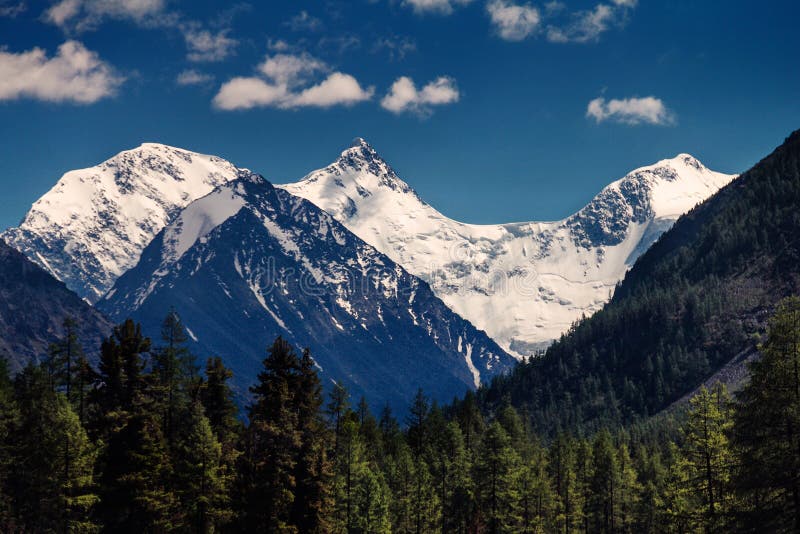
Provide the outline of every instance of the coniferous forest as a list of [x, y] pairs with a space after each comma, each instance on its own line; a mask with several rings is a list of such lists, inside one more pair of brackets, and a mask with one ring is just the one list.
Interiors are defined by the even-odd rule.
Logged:
[[99, 366], [91, 367], [76, 340], [77, 325], [67, 320], [63, 338], [40, 364], [30, 364], [12, 380], [5, 365], [0, 370], [0, 529], [4, 532], [490, 532], [700, 532], [795, 531], [800, 523], [800, 298], [788, 298], [778, 305], [748, 384], [734, 396], [721, 384], [701, 388], [686, 406], [638, 425], [606, 427], [587, 433], [562, 429], [551, 436], [540, 432], [509, 403], [491, 410], [482, 409], [474, 393], [449, 406], [432, 405], [420, 390], [401, 419], [387, 408], [373, 414], [366, 399], [351, 399], [345, 389], [335, 386], [325, 395], [309, 350], [299, 354], [280, 337], [270, 346], [244, 412], [240, 412], [228, 383], [232, 375], [219, 358], [208, 358], [203, 369], [197, 368], [178, 314], [168, 313], [159, 336], [151, 341], [132, 320], [122, 323], [102, 345]]

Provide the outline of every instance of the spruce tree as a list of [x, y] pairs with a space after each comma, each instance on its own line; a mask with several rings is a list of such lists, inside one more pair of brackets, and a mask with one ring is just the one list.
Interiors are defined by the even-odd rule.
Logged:
[[100, 515], [106, 531], [161, 532], [185, 527], [187, 519], [180, 509], [171, 485], [173, 474], [169, 451], [163, 435], [161, 422], [155, 415], [144, 410], [128, 414], [121, 426], [111, 431], [102, 459], [103, 470], [100, 477]]
[[725, 523], [728, 507], [733, 458], [729, 442], [729, 436], [732, 426], [731, 401], [724, 384], [716, 384], [710, 392], [704, 385], [697, 395], [690, 400], [690, 406], [684, 430], [684, 441], [676, 468], [685, 472], [690, 509], [694, 512], [693, 519], [697, 526], [706, 532], [719, 531]]
[[479, 507], [487, 526], [487, 532], [494, 534], [514, 531], [519, 521], [518, 510], [519, 498], [518, 485], [515, 479], [518, 474], [519, 457], [512, 447], [510, 438], [500, 423], [496, 421], [491, 423], [483, 437], [475, 468]]
[[300, 442], [294, 475], [296, 490], [291, 516], [292, 523], [302, 532], [313, 534], [328, 531], [328, 510], [330, 506], [330, 497], [331, 467], [327, 454], [327, 429], [321, 417], [322, 391], [320, 381], [314, 368], [314, 363], [309, 350], [305, 349], [300, 361], [298, 382], [294, 403], [297, 414], [297, 426]]
[[250, 389], [255, 398], [249, 409], [250, 425], [248, 431], [247, 449], [243, 458], [245, 462], [245, 528], [250, 531], [285, 532], [297, 530], [292, 521], [292, 511], [296, 494], [297, 482], [295, 476], [298, 451], [301, 445], [301, 437], [298, 428], [298, 416], [293, 392], [297, 391], [300, 375], [300, 362], [289, 343], [278, 337], [270, 348], [263, 363], [264, 369], [258, 376], [258, 383]]
[[743, 528], [762, 528], [766, 530], [800, 530], [800, 298], [792, 297], [781, 302], [769, 323], [766, 341], [761, 348], [761, 358], [752, 363], [750, 381], [739, 395], [739, 404], [735, 419], [735, 447], [740, 451], [739, 468], [736, 478], [737, 489], [747, 504], [743, 518]]
[[97, 501], [93, 476], [97, 451], [88, 438], [64, 394], [52, 391], [49, 375], [42, 368], [29, 364], [15, 379], [15, 394], [19, 408], [19, 419], [16, 428], [17, 437], [12, 455], [13, 463], [12, 483], [17, 520], [23, 531], [37, 532], [42, 531], [89, 532], [97, 528], [92, 519], [92, 510]]
[[233, 377], [233, 372], [224, 366], [221, 357], [207, 358], [205, 373], [205, 380], [200, 384], [199, 397], [211, 426], [218, 440], [224, 447], [235, 442], [241, 430], [241, 423], [237, 420], [238, 409], [233, 399], [233, 394], [227, 382]]
[[186, 346], [188, 339], [185, 329], [176, 311], [171, 310], [162, 322], [161, 333], [162, 346], [155, 350], [152, 359], [152, 372], [156, 397], [161, 406], [163, 431], [168, 444], [173, 445], [176, 429], [176, 422], [178, 415], [189, 403], [197, 384], [197, 374], [193, 356]]
[[199, 401], [191, 403], [185, 416], [181, 417], [180, 425], [176, 432], [176, 443], [174, 447], [174, 478], [176, 482], [176, 491], [183, 512], [187, 517], [186, 526], [196, 533], [216, 532], [232, 521], [232, 514], [229, 495], [232, 481], [231, 477], [225, 466], [222, 448], [215, 435]]
[[602, 429], [595, 437], [592, 450], [593, 469], [591, 483], [591, 520], [592, 530], [599, 532], [611, 533], [616, 531], [617, 526], [616, 519], [618, 511], [619, 473], [618, 461], [610, 433], [607, 429]]

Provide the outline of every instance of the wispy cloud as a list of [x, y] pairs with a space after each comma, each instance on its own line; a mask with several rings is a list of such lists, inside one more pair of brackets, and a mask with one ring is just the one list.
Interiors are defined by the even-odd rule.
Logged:
[[177, 76], [176, 81], [177, 84], [183, 86], [202, 85], [211, 82], [214, 78], [209, 74], [200, 72], [193, 69], [188, 69], [183, 71]]
[[69, 102], [81, 104], [90, 104], [114, 94], [124, 78], [116, 73], [110, 65], [100, 59], [96, 53], [87, 49], [82, 43], [71, 40], [60, 45], [55, 55], [50, 58], [42, 48], [36, 48], [20, 53], [12, 53], [0, 48], [0, 100], [13, 100], [21, 98], [28, 98], [53, 102]]
[[203, 29], [196, 24], [181, 25], [181, 30], [185, 40], [187, 48], [187, 59], [194, 62], [212, 62], [221, 61], [232, 55], [238, 41], [228, 36], [230, 31], [226, 29], [215, 32], [205, 29]]
[[415, 12], [420, 14], [435, 13], [448, 15], [452, 13], [456, 7], [466, 5], [472, 2], [474, 0], [403, 0], [403, 4], [412, 8]]
[[325, 108], [342, 105], [349, 106], [371, 99], [374, 93], [374, 88], [365, 88], [351, 75], [334, 71], [325, 63], [308, 54], [277, 54], [266, 58], [258, 68], [258, 76], [236, 77], [223, 84], [213, 99], [214, 107], [223, 110], [237, 110], [261, 107], [271, 107], [281, 109], [291, 109], [305, 107], [314, 107]]
[[398, 36], [385, 35], [378, 38], [374, 43], [371, 49], [372, 53], [379, 53], [384, 52], [388, 55], [390, 60], [401, 60], [405, 58], [407, 54], [417, 51], [417, 44], [412, 38], [405, 36], [402, 37]]
[[460, 97], [460, 93], [453, 78], [445, 76], [440, 77], [418, 90], [411, 77], [403, 76], [395, 81], [388, 92], [381, 101], [381, 106], [392, 113], [399, 114], [406, 112], [410, 112], [425, 116], [431, 114], [433, 106], [452, 104], [458, 101]]
[[60, 0], [45, 11], [44, 16], [45, 20], [67, 31], [83, 31], [94, 28], [106, 18], [117, 19], [129, 19], [140, 23], [149, 18], [162, 14], [165, 6], [164, 0]]
[[639, 0], [609, 0], [598, 3], [590, 9], [570, 12], [566, 4], [558, 0], [553, 0], [542, 4], [541, 10], [530, 3], [518, 3], [511, 0], [489, 0], [486, 5], [492, 27], [500, 38], [510, 41], [520, 41], [543, 34], [552, 43], [585, 43], [597, 41], [603, 33], [614, 27], [622, 27]]
[[186, 20], [181, 14], [167, 10], [166, 0], [59, 0], [43, 13], [43, 20], [61, 28], [66, 34], [71, 34], [94, 30], [106, 20], [126, 20], [145, 28], [179, 31], [183, 37], [187, 48], [187, 60], [194, 62], [204, 62], [221, 61], [232, 55], [238, 43], [231, 35], [231, 30], [221, 24], [228, 25], [233, 15], [246, 9], [241, 6], [235, 6], [222, 14], [215, 23], [210, 24], [213, 30], [196, 21]]
[[315, 32], [321, 30], [323, 26], [322, 20], [309, 14], [306, 10], [303, 10], [284, 24], [290, 28], [290, 29], [297, 32], [302, 31]]
[[606, 100], [600, 97], [590, 101], [587, 107], [586, 116], [595, 120], [598, 124], [607, 121], [631, 125], [647, 124], [656, 125], [670, 125], [675, 123], [675, 116], [665, 105], [662, 100], [653, 96], [640, 98], [636, 97]]
[[487, 9], [493, 26], [500, 37], [506, 40], [513, 41], [521, 41], [532, 35], [538, 29], [541, 19], [539, 10], [529, 4], [520, 5], [512, 3], [505, 0], [492, 0], [487, 5]]
[[601, 3], [596, 5], [593, 9], [580, 11], [570, 14], [570, 21], [563, 25], [550, 24], [547, 29], [547, 37], [549, 41], [557, 43], [567, 43], [572, 42], [579, 43], [596, 42], [601, 35], [613, 27], [624, 25], [631, 9], [636, 6], [638, 0], [614, 0], [609, 4]]

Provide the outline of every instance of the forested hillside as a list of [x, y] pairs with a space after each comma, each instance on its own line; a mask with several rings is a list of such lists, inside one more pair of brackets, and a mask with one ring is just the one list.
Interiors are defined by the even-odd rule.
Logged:
[[641, 257], [617, 289], [611, 302], [601, 311], [579, 322], [541, 357], [518, 366], [509, 376], [499, 377], [479, 392], [480, 404], [491, 413], [508, 401], [526, 415], [537, 431], [551, 436], [557, 428], [590, 431], [604, 424], [626, 423], [659, 411], [699, 385], [707, 377], [743, 350], [752, 349], [764, 330], [764, 320], [779, 298], [798, 293], [800, 280], [800, 131], [793, 133], [778, 149], [713, 197], [684, 216]]
[[164, 321], [160, 340], [152, 342], [133, 321], [122, 323], [104, 343], [97, 375], [85, 364], [73, 336], [63, 340], [42, 365], [30, 364], [12, 380], [0, 358], [0, 530], [4, 532], [195, 532], [377, 533], [466, 532], [507, 533], [570, 532], [789, 532], [800, 526], [798, 434], [800, 407], [800, 298], [785, 300], [770, 323], [761, 360], [752, 366], [752, 380], [734, 402], [722, 385], [701, 389], [676, 427], [676, 439], [636, 438], [637, 433], [604, 429], [584, 438], [563, 431], [550, 441], [537, 436], [513, 407], [505, 404], [492, 418], [483, 417], [471, 392], [456, 408], [443, 410], [419, 391], [404, 421], [397, 421], [388, 408], [374, 417], [365, 398], [354, 404], [344, 388], [336, 387], [326, 402], [310, 351], [299, 355], [279, 337], [267, 351], [244, 425], [239, 419], [228, 383], [232, 375], [218, 358], [209, 358], [201, 375], [185, 345], [187, 338], [177, 315], [170, 313]]

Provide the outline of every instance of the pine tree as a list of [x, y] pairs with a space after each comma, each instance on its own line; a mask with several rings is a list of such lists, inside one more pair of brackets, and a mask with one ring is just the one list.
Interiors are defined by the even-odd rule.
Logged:
[[124, 419], [126, 415], [134, 410], [136, 405], [140, 404], [145, 394], [145, 381], [143, 377], [143, 370], [145, 366], [144, 354], [149, 352], [151, 344], [150, 339], [143, 336], [141, 326], [130, 320], [126, 321], [115, 328], [111, 336], [102, 342], [99, 366], [98, 386], [91, 394], [90, 401], [94, 406], [93, 421], [90, 421], [90, 428], [96, 436], [105, 439], [109, 430], [116, 425], [111, 421]]
[[554, 498], [547, 469], [547, 452], [536, 439], [530, 443], [527, 456], [524, 460], [520, 472], [519, 482], [520, 486], [520, 500], [519, 507], [520, 518], [519, 531], [525, 533], [542, 533], [552, 531], [554, 527], [552, 523]]
[[591, 490], [592, 498], [590, 502], [592, 531], [610, 533], [615, 532], [617, 525], [615, 521], [617, 512], [619, 484], [619, 474], [617, 458], [610, 433], [607, 429], [602, 429], [595, 437], [592, 450], [593, 468], [591, 483]]
[[493, 533], [513, 532], [519, 521], [518, 510], [519, 497], [516, 480], [519, 458], [511, 446], [511, 439], [498, 421], [491, 423], [483, 437], [475, 468], [479, 508], [484, 516], [488, 532]]
[[190, 406], [187, 415], [181, 418], [180, 425], [176, 432], [174, 476], [176, 483], [176, 492], [181, 504], [182, 511], [188, 516], [186, 523], [192, 531], [200, 533], [215, 532], [232, 521], [232, 513], [229, 500], [229, 493], [232, 480], [224, 465], [223, 451], [199, 402], [193, 402]]
[[441, 444], [441, 462], [443, 469], [441, 486], [442, 532], [461, 532], [466, 530], [473, 517], [475, 509], [475, 489], [472, 483], [471, 474], [472, 467], [469, 453], [466, 448], [464, 438], [459, 425], [452, 421], [447, 424]]
[[298, 451], [301, 445], [301, 437], [298, 428], [298, 414], [295, 406], [293, 392], [297, 391], [300, 374], [300, 362], [289, 343], [278, 337], [270, 348], [263, 364], [265, 369], [258, 375], [258, 383], [250, 389], [255, 398], [249, 409], [250, 426], [248, 430], [247, 449], [242, 459], [246, 462], [245, 517], [245, 526], [248, 531], [288, 532], [297, 530], [291, 522], [291, 513], [295, 499], [296, 485], [295, 473]]
[[91, 394], [93, 419], [89, 422], [94, 434], [106, 444], [99, 460], [100, 472], [100, 512], [107, 530], [124, 526], [144, 531], [176, 528], [184, 523], [171, 487], [172, 474], [171, 456], [163, 434], [163, 421], [158, 417], [160, 413], [147, 387], [148, 377], [143, 373], [146, 366], [145, 354], [149, 352], [152, 342], [142, 334], [140, 325], [128, 320], [115, 328], [113, 334], [102, 343], [99, 370], [99, 387]]
[[200, 384], [199, 397], [212, 429], [218, 440], [224, 447], [235, 442], [241, 430], [241, 425], [237, 418], [238, 409], [233, 399], [233, 395], [228, 382], [233, 376], [233, 372], [226, 368], [219, 357], [206, 359], [205, 380]]
[[734, 434], [737, 448], [740, 452], [739, 469], [736, 479], [737, 489], [748, 505], [743, 527], [777, 531], [800, 530], [800, 298], [792, 297], [782, 301], [769, 322], [767, 340], [761, 348], [762, 358], [752, 363], [750, 382], [739, 395], [739, 406], [736, 414]]
[[406, 419], [408, 440], [414, 454], [419, 456], [422, 452], [427, 438], [427, 433], [426, 422], [430, 409], [430, 403], [420, 387], [409, 410], [409, 414]]
[[178, 506], [177, 499], [170, 486], [173, 476], [169, 452], [163, 435], [161, 422], [155, 415], [144, 410], [138, 410], [126, 416], [121, 425], [110, 432], [106, 448], [101, 458], [103, 469], [100, 479], [100, 515], [106, 531], [122, 530], [132, 532], [161, 532], [183, 527], [186, 519]]
[[161, 405], [163, 432], [168, 444], [172, 445], [176, 429], [176, 420], [180, 411], [189, 404], [190, 398], [194, 396], [192, 390], [196, 388], [197, 382], [197, 372], [193, 356], [185, 345], [189, 339], [177, 311], [171, 310], [163, 321], [161, 329], [161, 338], [163, 346], [154, 352], [152, 362], [152, 368], [156, 397]]
[[369, 461], [367, 450], [359, 431], [358, 417], [352, 410], [341, 424], [340, 451], [336, 472], [337, 483], [335, 485], [337, 492], [335, 496], [336, 509], [334, 531], [351, 532], [389, 532], [389, 502], [388, 489], [381, 471]]
[[550, 477], [554, 488], [556, 500], [554, 514], [554, 520], [556, 527], [556, 531], [566, 533], [573, 532], [577, 525], [583, 525], [582, 519], [584, 512], [583, 492], [582, 488], [578, 483], [577, 461], [574, 443], [564, 434], [560, 433], [550, 447], [549, 458]]
[[12, 484], [18, 521], [24, 531], [52, 531], [89, 532], [97, 530], [90, 513], [98, 498], [93, 491], [93, 475], [97, 451], [90, 442], [65, 396], [52, 390], [49, 374], [30, 363], [15, 379], [15, 394], [19, 408], [19, 421], [16, 429], [17, 435], [12, 456], [14, 462], [13, 467]]
[[295, 467], [294, 478], [296, 482], [296, 494], [292, 510], [292, 523], [302, 532], [313, 534], [328, 531], [327, 511], [330, 505], [329, 485], [332, 474], [326, 448], [327, 430], [321, 416], [321, 407], [323, 402], [321, 384], [314, 368], [314, 362], [307, 348], [303, 353], [300, 363], [298, 384], [294, 402], [297, 412], [297, 429], [300, 435], [300, 446]]
[[629, 450], [626, 444], [622, 442], [617, 449], [618, 483], [618, 487], [616, 492], [617, 502], [616, 510], [617, 516], [615, 523], [617, 531], [623, 533], [632, 533], [637, 532], [636, 525], [636, 514], [639, 508], [639, 501], [641, 493], [641, 488]]
[[684, 430], [684, 442], [676, 469], [686, 472], [691, 509], [697, 511], [697, 517], [694, 518], [698, 526], [707, 532], [719, 531], [723, 525], [727, 509], [730, 480], [732, 468], [732, 455], [728, 439], [732, 425], [731, 400], [724, 385], [718, 384], [710, 391], [703, 386], [697, 395], [690, 400], [690, 407]]
[[67, 399], [72, 400], [72, 387], [75, 370], [78, 364], [78, 360], [83, 357], [83, 352], [78, 342], [77, 335], [77, 324], [73, 318], [67, 318], [62, 322], [65, 334], [63, 338], [50, 346], [47, 362], [47, 367], [53, 389], [63, 391], [66, 395]]

